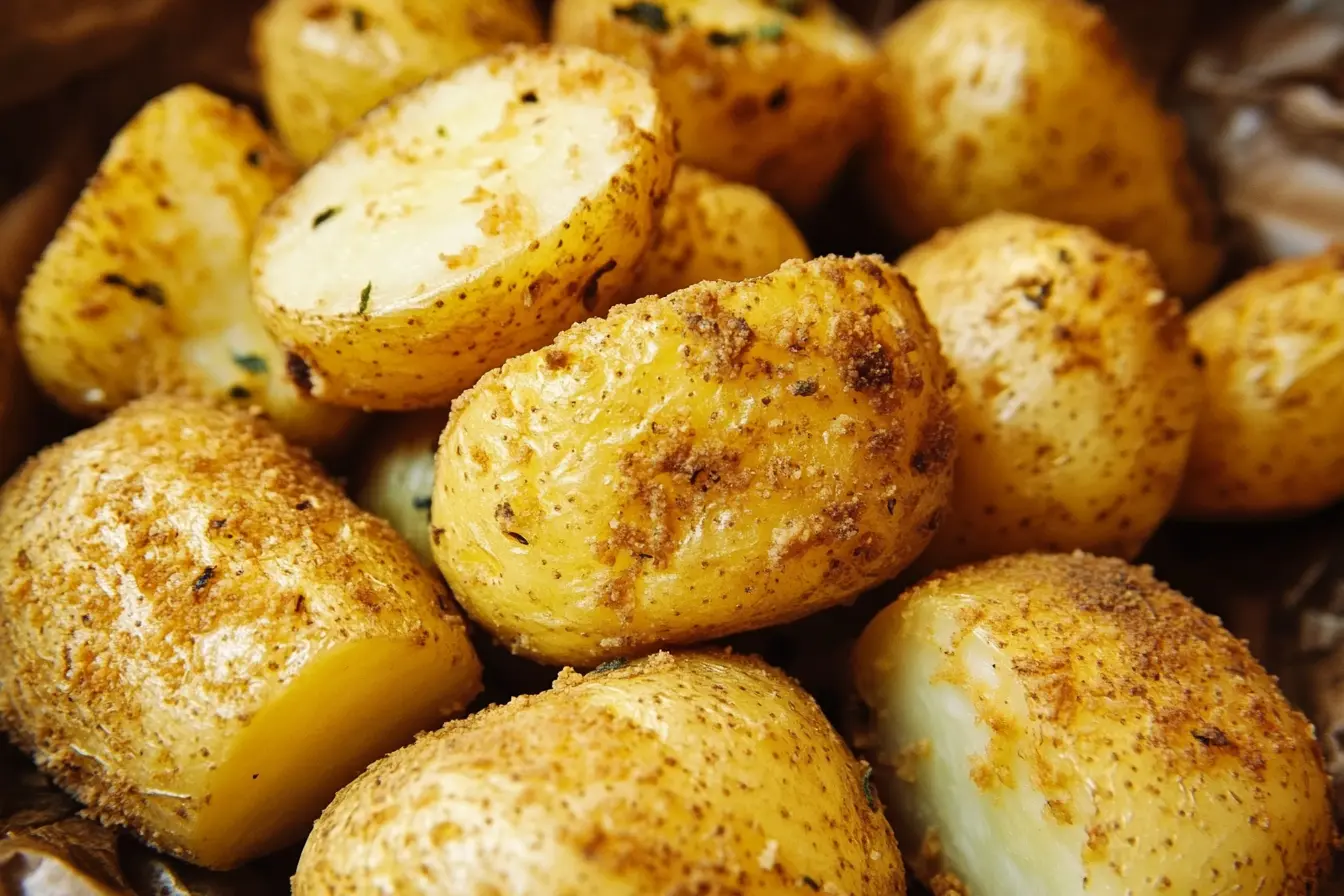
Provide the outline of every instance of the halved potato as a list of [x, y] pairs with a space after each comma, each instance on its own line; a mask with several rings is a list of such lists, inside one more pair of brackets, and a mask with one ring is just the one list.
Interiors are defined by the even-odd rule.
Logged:
[[553, 40], [587, 46], [615, 55], [648, 72], [677, 122], [680, 145], [688, 161], [733, 180], [762, 187], [795, 211], [806, 211], [818, 203], [856, 144], [867, 134], [872, 120], [880, 58], [866, 37], [824, 0], [670, 0], [625, 3], [609, 0], [557, 0], [553, 10]]
[[675, 160], [672, 126], [646, 76], [623, 63], [582, 48], [512, 48], [400, 95], [367, 116], [266, 213], [253, 255], [255, 298], [273, 333], [291, 350], [291, 377], [320, 398], [341, 404], [391, 410], [441, 406], [505, 359], [545, 344], [554, 334], [626, 295], [671, 182]]
[[679, 167], [652, 243], [642, 260], [632, 297], [668, 294], [706, 280], [738, 281], [768, 274], [790, 259], [806, 260], [812, 257], [804, 238], [786, 212], [766, 194], [751, 186], [729, 182], [711, 173], [684, 164]]
[[435, 450], [448, 418], [448, 410], [430, 410], [379, 421], [377, 432], [361, 450], [363, 467], [355, 497], [360, 506], [390, 523], [428, 566], [435, 566], [430, 543], [430, 508], [435, 472]]
[[443, 586], [386, 524], [357, 509], [313, 462], [257, 421], [235, 412], [158, 396], [140, 401], [38, 455], [0, 491], [0, 720], [9, 736], [104, 823], [128, 826], [153, 846], [208, 867], [229, 867], [298, 839], [334, 793], [372, 760], [464, 707], [480, 688], [480, 669], [460, 618]]
[[312, 446], [329, 445], [346, 432], [355, 417], [347, 410], [319, 404], [285, 377], [285, 356], [265, 329], [249, 297], [248, 257], [256, 221], [264, 207], [292, 182], [294, 168], [246, 109], [190, 84], [149, 102], [116, 136], [98, 170], [37, 265], [20, 299], [17, 326], [22, 352], [37, 384], [70, 413], [96, 419], [137, 397], [155, 392], [169, 392], [261, 409], [287, 438]]
[[1016, 555], [958, 569], [923, 581], [875, 618], [858, 643], [853, 662], [860, 696], [872, 713], [869, 739], [877, 759], [875, 777], [911, 866], [936, 893], [981, 894], [1170, 893], [1210, 896], [1233, 893], [1312, 895], [1330, 864], [1334, 834], [1327, 776], [1310, 724], [1288, 702], [1241, 641], [1143, 568], [1079, 553], [1071, 555]]
[[267, 106], [283, 142], [301, 163], [310, 164], [349, 126], [377, 104], [435, 74], [446, 72], [511, 43], [535, 43], [541, 40], [541, 21], [531, 0], [280, 0], [271, 0], [254, 21], [253, 46]]
[[829, 258], [786, 263], [777, 273], [740, 283], [712, 282], [615, 308], [608, 317], [573, 327], [545, 349], [519, 357], [490, 373], [456, 402], [438, 451], [431, 538], [437, 563], [469, 614], [517, 653], [546, 662], [581, 665], [784, 622], [841, 603], [901, 571], [929, 543], [949, 495], [955, 443], [951, 382], [934, 333], [904, 279], [878, 258]]
[[295, 896], [354, 893], [638, 896], [689, 893], [771, 896], [820, 892], [850, 896], [905, 896], [902, 860], [862, 764], [855, 760], [809, 695], [783, 674], [756, 659], [721, 653], [698, 652], [654, 657], [584, 676], [565, 670], [549, 692], [517, 699], [456, 722], [379, 762], [339, 794], [313, 829], [294, 877]]

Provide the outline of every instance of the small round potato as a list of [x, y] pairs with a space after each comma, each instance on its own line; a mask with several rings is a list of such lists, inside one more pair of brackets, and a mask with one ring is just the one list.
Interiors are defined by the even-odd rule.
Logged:
[[943, 227], [966, 223], [995, 210], [1019, 211], [1092, 227], [1109, 239], [1149, 251], [1170, 290], [1185, 298], [1203, 294], [1220, 267], [1223, 254], [1213, 237], [1213, 209], [1187, 163], [1181, 124], [1161, 111], [1151, 88], [1132, 70], [1104, 13], [1084, 0], [928, 0], [893, 24], [881, 44], [886, 62], [879, 138], [870, 157], [874, 198], [894, 229], [907, 240], [924, 240]]
[[274, 334], [290, 349], [291, 378], [325, 402], [387, 410], [440, 407], [507, 358], [543, 345], [565, 327], [626, 297], [672, 181], [675, 159], [673, 125], [646, 76], [622, 62], [582, 48], [514, 48], [399, 95], [361, 120], [264, 217], [253, 255], [254, 297]]
[[361, 507], [389, 522], [429, 567], [435, 568], [429, 534], [429, 517], [435, 470], [435, 450], [448, 418], [447, 410], [431, 410], [378, 421], [380, 428], [363, 450], [364, 466], [355, 498]]
[[381, 102], [435, 74], [449, 71], [511, 43], [538, 43], [541, 39], [541, 21], [531, 0], [291, 0], [271, 0], [254, 22], [253, 45], [266, 103], [283, 142], [300, 162], [311, 164], [357, 119]]
[[1086, 228], [1001, 212], [938, 236], [902, 257], [899, 267], [912, 281], [958, 379], [958, 456], [951, 510], [921, 563], [931, 569], [1026, 550], [1085, 550], [1133, 558], [1166, 515], [1175, 500], [1196, 423], [1201, 390], [1194, 354], [1188, 347], [1179, 301], [1166, 295], [1146, 253], [1111, 244]]
[[1241, 642], [1144, 568], [1079, 553], [1004, 557], [926, 579], [873, 619], [855, 649], [854, 671], [861, 700], [868, 707], [877, 765], [874, 775], [913, 870], [937, 893], [997, 894], [1168, 893], [1201, 896], [1234, 893], [1312, 895], [1329, 864], [1334, 836], [1328, 782], [1310, 724], [1288, 702]]
[[618, 56], [649, 72], [677, 121], [679, 141], [686, 160], [733, 180], [762, 187], [797, 212], [816, 206], [857, 143], [868, 134], [880, 59], [867, 38], [823, 0], [664, 0], [623, 4], [609, 0], [557, 0], [553, 13], [553, 40], [587, 46]]
[[34, 270], [20, 299], [17, 327], [23, 354], [38, 385], [68, 412], [94, 420], [144, 394], [166, 392], [259, 408], [288, 439], [317, 448], [338, 442], [356, 418], [349, 410], [319, 404], [285, 377], [285, 355], [268, 333], [250, 299], [248, 259], [256, 222], [264, 207], [294, 180], [293, 166], [246, 109], [190, 84], [150, 101], [116, 136], [100, 166]]
[[804, 238], [786, 212], [763, 192], [751, 186], [732, 183], [692, 166], [680, 165], [652, 243], [643, 258], [632, 296], [665, 295], [706, 280], [739, 281], [768, 274], [790, 259], [806, 260], [812, 257]]
[[128, 826], [153, 846], [207, 867], [230, 867], [298, 839], [334, 793], [373, 760], [460, 709], [480, 690], [480, 666], [446, 590], [385, 523], [357, 509], [314, 463], [267, 428], [242, 413], [158, 397], [140, 400], [35, 457], [0, 492], [0, 721], [8, 735], [105, 824]]
[[933, 330], [901, 275], [875, 258], [831, 258], [787, 263], [775, 274], [736, 284], [712, 282], [615, 308], [608, 317], [571, 328], [546, 349], [512, 359], [457, 400], [438, 450], [431, 537], [437, 563], [468, 613], [516, 652], [543, 662], [589, 666], [607, 659], [789, 621], [837, 604], [901, 572], [932, 537], [950, 490], [956, 432], [949, 393], [952, 383]]
[[688, 893], [770, 896], [821, 892], [857, 896], [905, 896], [902, 860], [862, 764], [856, 761], [811, 698], [788, 677], [758, 660], [725, 653], [665, 654], [584, 676], [565, 670], [548, 693], [522, 697], [447, 726], [377, 763], [340, 793], [313, 829], [293, 880], [295, 896], [359, 893], [601, 896]]
[[1344, 249], [1334, 249], [1319, 256], [1283, 261], [1249, 274], [1192, 312], [1188, 318], [1191, 340], [1203, 357], [1207, 398], [1197, 429], [1176, 510], [1183, 515], [1201, 517], [1251, 517], [1306, 513], [1344, 498]]

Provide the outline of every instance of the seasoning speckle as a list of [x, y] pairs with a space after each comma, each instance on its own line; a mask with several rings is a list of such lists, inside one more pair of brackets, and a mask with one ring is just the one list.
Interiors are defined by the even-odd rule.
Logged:
[[669, 33], [671, 26], [664, 9], [660, 4], [648, 2], [636, 2], [626, 6], [613, 8], [613, 14], [619, 18], [624, 18], [662, 34]]

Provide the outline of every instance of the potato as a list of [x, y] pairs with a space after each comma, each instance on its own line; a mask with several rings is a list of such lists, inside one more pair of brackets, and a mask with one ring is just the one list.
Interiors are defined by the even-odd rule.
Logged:
[[621, 668], [581, 676], [566, 669], [549, 692], [519, 698], [447, 726], [377, 763], [339, 795], [313, 829], [294, 879], [295, 896], [360, 892], [538, 894], [766, 894], [822, 892], [867, 896], [904, 896], [902, 861], [862, 765], [855, 760], [810, 697], [788, 677], [754, 658], [703, 652], [674, 655], [662, 653]]
[[1344, 249], [1333, 249], [1318, 256], [1280, 262], [1249, 274], [1195, 310], [1187, 319], [1192, 341], [1203, 357], [1207, 399], [1197, 427], [1177, 509], [1182, 515], [1204, 517], [1248, 517], [1296, 514], [1314, 510], [1344, 498]]
[[879, 133], [869, 160], [872, 195], [898, 235], [915, 242], [930, 237], [938, 228], [966, 223], [995, 210], [1019, 211], [1094, 228], [1107, 238], [1149, 251], [1170, 290], [1183, 297], [1203, 294], [1219, 270], [1223, 253], [1214, 238], [1212, 206], [1187, 163], [1181, 125], [1159, 109], [1152, 89], [1133, 72], [1104, 13], [1082, 0], [929, 0], [895, 22], [881, 41], [885, 61]]
[[261, 209], [292, 181], [292, 166], [246, 110], [199, 87], [184, 85], [150, 102], [117, 135], [98, 169], [35, 269], [20, 299], [17, 328], [23, 354], [38, 385], [70, 413], [94, 420], [139, 396], [163, 391], [260, 408], [289, 439], [313, 446], [329, 445], [345, 433], [354, 419], [348, 410], [326, 407], [295, 388], [285, 375], [284, 354], [268, 335], [249, 298], [248, 251]]
[[300, 161], [310, 165], [358, 118], [381, 102], [435, 74], [452, 70], [510, 43], [535, 43], [541, 40], [541, 22], [531, 0], [361, 0], [348, 4], [319, 0], [271, 0], [254, 21], [253, 52], [258, 62], [265, 100], [283, 142]]
[[355, 498], [361, 507], [389, 522], [430, 568], [434, 567], [429, 534], [429, 517], [435, 470], [434, 458], [438, 440], [446, 425], [448, 414], [447, 410], [431, 410], [402, 416], [384, 422], [363, 452], [364, 466]]
[[1329, 866], [1333, 831], [1327, 779], [1310, 724], [1289, 703], [1242, 643], [1144, 568], [1078, 553], [1005, 557], [926, 579], [875, 618], [856, 646], [853, 665], [859, 693], [871, 716], [877, 763], [874, 780], [888, 801], [890, 817], [914, 871], [936, 892], [973, 894], [1176, 893], [1198, 896], [1233, 893], [1310, 895]]
[[760, 0], [665, 0], [624, 4], [601, 0], [557, 0], [553, 12], [553, 40], [587, 46], [618, 56], [647, 71], [678, 122], [679, 141], [686, 160], [735, 181], [761, 186], [795, 211], [808, 211], [820, 201], [854, 147], [869, 131], [880, 59], [868, 39], [823, 0], [764, 2]]
[[752, 187], [728, 182], [710, 173], [687, 165], [679, 167], [653, 241], [642, 260], [632, 296], [665, 295], [706, 280], [738, 281], [771, 273], [787, 260], [812, 258], [806, 242], [786, 212], [764, 193]]
[[207, 867], [229, 867], [298, 839], [334, 793], [372, 760], [462, 708], [480, 688], [480, 667], [447, 592], [387, 525], [357, 509], [312, 461], [243, 413], [156, 396], [138, 402], [36, 456], [0, 492], [0, 720], [9, 736], [104, 823], [128, 826], [153, 846]]
[[956, 428], [948, 393], [952, 383], [934, 333], [900, 274], [874, 257], [788, 262], [775, 274], [737, 284], [713, 282], [615, 308], [607, 318], [574, 326], [547, 348], [509, 361], [456, 401], [438, 451], [430, 538], [439, 567], [468, 613], [517, 653], [543, 662], [584, 665], [788, 621], [843, 602], [898, 573], [929, 543], [950, 490]]
[[580, 48], [513, 48], [404, 93], [368, 115], [266, 213], [253, 254], [255, 297], [271, 329], [292, 351], [289, 368], [296, 383], [333, 403], [389, 410], [443, 406], [482, 374], [510, 357], [543, 345], [560, 330], [626, 296], [671, 182], [675, 160], [672, 126], [646, 76], [618, 61]]
[[1199, 373], [1187, 341], [1179, 302], [1163, 293], [1160, 278], [1146, 254], [1107, 242], [1090, 229], [1000, 212], [938, 236], [903, 256], [898, 266], [913, 283], [958, 379], [958, 457], [950, 511], [922, 564], [931, 569], [1018, 551], [1082, 549], [1132, 558], [1173, 506], [1189, 450], [1201, 396]]

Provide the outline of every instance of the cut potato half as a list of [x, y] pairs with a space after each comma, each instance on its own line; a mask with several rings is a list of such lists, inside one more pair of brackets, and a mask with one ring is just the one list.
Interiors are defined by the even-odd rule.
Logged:
[[230, 867], [295, 841], [336, 791], [371, 761], [463, 708], [480, 688], [480, 667], [447, 591], [385, 523], [357, 509], [313, 462], [247, 415], [163, 397], [139, 401], [36, 457], [0, 491], [0, 719], [9, 736], [104, 823], [128, 826], [153, 846], [207, 867]]
[[100, 166], [35, 269], [19, 301], [18, 330], [23, 355], [38, 385], [68, 411], [86, 418], [99, 418], [137, 397], [159, 391], [258, 408], [287, 438], [311, 446], [331, 444], [347, 431], [354, 418], [349, 410], [323, 405], [295, 387], [285, 373], [285, 356], [265, 329], [249, 297], [248, 258], [255, 224], [265, 206], [292, 182], [295, 169], [248, 111], [197, 86], [178, 87], [150, 102], [117, 134]]
[[486, 371], [549, 340], [562, 329], [625, 296], [669, 188], [675, 161], [671, 123], [646, 77], [623, 63], [582, 48], [514, 48], [400, 95], [367, 116], [267, 212], [253, 255], [255, 297], [272, 330], [290, 349], [292, 378], [325, 401], [391, 410], [443, 405]]
[[935, 893], [990, 894], [1271, 894], [1311, 895], [1329, 864], [1334, 836], [1328, 782], [1310, 724], [1288, 702], [1241, 641], [1143, 568], [1079, 553], [1008, 556], [926, 579], [877, 616], [857, 644], [854, 662], [859, 695], [870, 711], [877, 781], [910, 864]]

